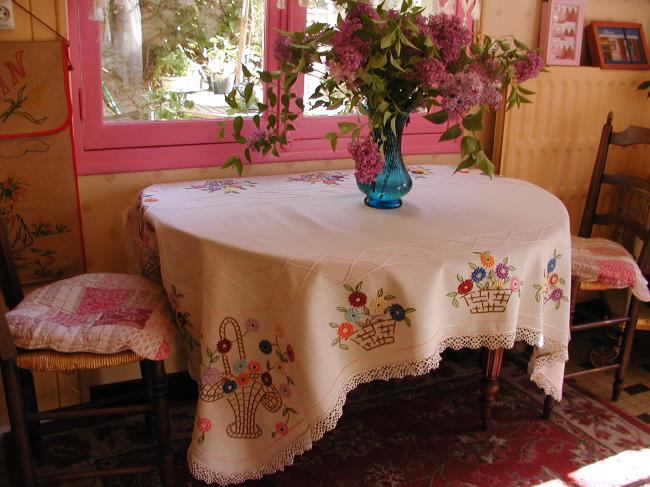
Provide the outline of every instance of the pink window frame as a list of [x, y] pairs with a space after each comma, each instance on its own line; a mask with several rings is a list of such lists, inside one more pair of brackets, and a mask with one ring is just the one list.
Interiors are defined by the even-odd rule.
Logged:
[[[99, 23], [88, 19], [93, 0], [68, 1], [68, 18], [70, 27], [72, 70], [73, 110], [73, 120], [77, 169], [79, 175], [216, 166], [224, 162], [231, 154], [242, 154], [242, 146], [227, 138], [222, 141], [216, 141], [216, 120], [196, 120], [153, 122], [124, 122], [104, 124], [102, 115], [100, 34]], [[305, 161], [348, 158], [347, 147], [348, 140], [341, 138], [336, 151], [332, 151], [328, 141], [322, 138], [323, 133], [336, 130], [336, 122], [344, 120], [355, 120], [355, 115], [341, 116], [301, 116], [295, 123], [297, 130], [291, 134], [289, 141], [279, 158], [254, 154], [253, 163]], [[404, 155], [454, 153], [458, 152], [458, 141], [437, 142], [440, 135], [447, 126], [435, 126], [415, 114], [405, 132], [403, 150]], [[271, 46], [278, 35], [275, 29], [298, 30], [304, 26], [306, 19], [306, 9], [299, 6], [295, 0], [289, 0], [286, 11], [277, 9], [274, 0], [268, 0], [267, 5], [265, 44], [265, 59], [268, 69], [275, 69]], [[251, 133], [255, 128], [251, 120], [244, 120], [243, 136]], [[300, 97], [304, 87], [302, 78], [296, 83], [295, 90]], [[460, 0], [457, 0], [457, 14], [461, 15]], [[227, 134], [231, 121], [224, 119]]]

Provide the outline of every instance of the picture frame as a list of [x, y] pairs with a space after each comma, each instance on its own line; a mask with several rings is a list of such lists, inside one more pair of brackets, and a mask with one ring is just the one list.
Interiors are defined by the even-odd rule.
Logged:
[[540, 46], [543, 59], [547, 65], [579, 65], [581, 52], [584, 26], [584, 0], [543, 0], [542, 5], [540, 32]]
[[636, 23], [605, 21], [594, 21], [586, 28], [587, 39], [593, 65], [605, 69], [650, 69], [650, 65], [648, 61], [648, 51], [642, 24]]

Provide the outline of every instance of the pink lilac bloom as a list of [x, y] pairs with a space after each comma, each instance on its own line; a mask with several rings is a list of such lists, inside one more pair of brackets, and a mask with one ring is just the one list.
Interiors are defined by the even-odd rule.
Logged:
[[247, 148], [256, 152], [259, 152], [260, 150], [256, 145], [257, 142], [266, 138], [267, 134], [266, 130], [256, 130], [248, 139], [246, 146]]
[[468, 45], [471, 40], [471, 34], [468, 28], [464, 25], [462, 20], [455, 16], [444, 14], [438, 14], [430, 17], [427, 21], [428, 33], [439, 50], [440, 56], [445, 63], [456, 61], [460, 56], [461, 48]]
[[443, 110], [452, 115], [463, 116], [469, 112], [471, 108], [481, 103], [485, 86], [484, 82], [478, 74], [474, 72], [462, 72], [454, 74], [448, 74], [440, 85], [440, 89], [442, 97], [441, 104]]
[[494, 60], [487, 63], [490, 69], [484, 64], [480, 62], [475, 62], [468, 67], [469, 72], [474, 72], [480, 76], [484, 86], [483, 92], [481, 97], [480, 104], [488, 105], [492, 109], [497, 111], [500, 107], [503, 99], [501, 93], [503, 75], [496, 74], [496, 69], [498, 69], [498, 61]]
[[394, 9], [389, 9], [387, 12], [387, 18], [390, 20], [394, 20], [392, 21], [399, 19], [400, 15], [399, 11], [398, 11]]
[[537, 76], [544, 66], [544, 60], [534, 51], [528, 51], [525, 57], [516, 61], [514, 65], [515, 75], [515, 79], [517, 83], [521, 83]]
[[368, 55], [369, 42], [362, 39], [356, 33], [363, 28], [362, 16], [374, 19], [378, 19], [378, 15], [375, 9], [368, 3], [360, 1], [342, 22], [339, 29], [332, 38], [332, 49], [343, 70], [348, 73], [352, 73], [359, 70], [363, 65]]
[[355, 162], [356, 167], [355, 174], [357, 181], [363, 184], [370, 184], [374, 182], [377, 176], [383, 168], [384, 162], [380, 154], [376, 143], [373, 137], [369, 135], [364, 138], [358, 138], [349, 144], [348, 150]]
[[426, 88], [437, 88], [439, 84], [445, 77], [446, 73], [444, 64], [439, 60], [432, 57], [424, 59], [416, 65], [410, 77], [413, 79], [420, 81], [421, 85]]
[[273, 55], [280, 63], [285, 64], [291, 61], [293, 57], [290, 40], [286, 37], [281, 35], [276, 38], [273, 47]]

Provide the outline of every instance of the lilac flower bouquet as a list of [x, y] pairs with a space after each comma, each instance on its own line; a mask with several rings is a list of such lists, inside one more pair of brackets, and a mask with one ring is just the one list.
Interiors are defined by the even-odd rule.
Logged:
[[[325, 134], [334, 150], [340, 136], [351, 138], [348, 149], [356, 164], [356, 176], [359, 184], [373, 184], [384, 168], [391, 139], [400, 138], [403, 127], [412, 112], [419, 109], [426, 111], [424, 118], [434, 124], [448, 124], [449, 128], [440, 136], [440, 141], [460, 138], [461, 160], [458, 169], [478, 166], [485, 174], [492, 175], [494, 167], [482, 149], [476, 133], [482, 129], [482, 118], [486, 110], [498, 110], [504, 103], [507, 109], [527, 103], [532, 92], [522, 87], [520, 83], [537, 76], [544, 66], [541, 57], [516, 39], [475, 39], [460, 18], [443, 14], [424, 16], [422, 7], [414, 7], [411, 0], [404, 0], [400, 11], [383, 9], [383, 3], [375, 7], [366, 0], [334, 0], [337, 5], [345, 10], [345, 16], [339, 16], [335, 27], [316, 22], [300, 32], [282, 32], [274, 46], [274, 54], [282, 67], [277, 71], [244, 72], [249, 81], [242, 94], [250, 100], [256, 80], [266, 83], [267, 103], [257, 103], [258, 111], [253, 117], [257, 130], [248, 138], [242, 136], [243, 117], [234, 118], [233, 135], [238, 142], [245, 145], [244, 158], [251, 162], [251, 152], [279, 154], [289, 132], [295, 130], [293, 122], [307, 103], [291, 89], [300, 74], [318, 76], [319, 83], [307, 102], [327, 110], [361, 112], [365, 117], [357, 122], [338, 122], [338, 131]], [[225, 162], [224, 167], [234, 167], [242, 174], [242, 159], [234, 155]], [[235, 107], [237, 94], [234, 90], [227, 97], [228, 103]], [[318, 65], [327, 67], [323, 73], [316, 72]]]

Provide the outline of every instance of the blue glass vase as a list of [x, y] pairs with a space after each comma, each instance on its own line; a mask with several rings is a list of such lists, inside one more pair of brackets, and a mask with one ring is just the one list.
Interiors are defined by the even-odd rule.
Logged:
[[[359, 188], [366, 196], [364, 203], [371, 207], [381, 209], [391, 209], [401, 207], [402, 199], [412, 188], [412, 181], [401, 155], [401, 143], [404, 127], [409, 117], [408, 115], [398, 115], [396, 122], [396, 134], [389, 129], [384, 129], [384, 167], [371, 184], [356, 181]], [[381, 135], [380, 129], [375, 129], [373, 133], [376, 141]]]

